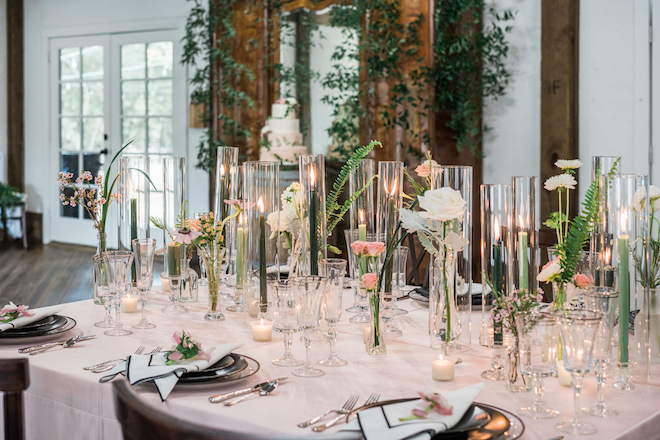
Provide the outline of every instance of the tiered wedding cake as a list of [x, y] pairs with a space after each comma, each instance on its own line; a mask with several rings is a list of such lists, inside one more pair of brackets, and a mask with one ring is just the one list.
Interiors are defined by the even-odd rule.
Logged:
[[308, 148], [302, 145], [302, 134], [300, 131], [300, 125], [297, 109], [298, 105], [296, 100], [292, 98], [280, 98], [272, 105], [270, 117], [261, 131], [262, 143], [262, 147], [260, 151], [260, 160], [265, 161], [276, 161], [284, 163], [298, 163], [298, 157], [302, 155], [308, 154]]

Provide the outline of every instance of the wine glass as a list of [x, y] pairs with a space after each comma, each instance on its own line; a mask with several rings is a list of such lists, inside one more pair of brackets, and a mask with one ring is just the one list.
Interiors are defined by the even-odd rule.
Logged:
[[329, 287], [327, 279], [316, 276], [305, 276], [299, 277], [292, 281], [295, 285], [298, 291], [300, 312], [299, 319], [299, 325], [303, 330], [306, 353], [306, 361], [303, 367], [292, 370], [292, 374], [301, 377], [317, 377], [325, 374], [322, 370], [312, 367], [311, 360], [311, 346], [313, 331], [318, 321], [322, 299]]
[[181, 304], [181, 300], [184, 275], [184, 268], [186, 268], [187, 256], [187, 248], [185, 244], [179, 243], [173, 241], [166, 247], [167, 257], [167, 274], [170, 290], [169, 297], [171, 304], [163, 308], [161, 312], [173, 315], [184, 314], [188, 312], [187, 308]]
[[617, 308], [619, 295], [617, 290], [611, 287], [590, 287], [584, 293], [585, 305], [586, 309], [595, 312], [600, 312], [603, 316], [595, 338], [595, 342], [593, 350], [593, 364], [594, 362], [598, 389], [596, 402], [593, 406], [581, 409], [587, 414], [602, 417], [613, 417], [619, 414], [615, 409], [607, 408], [604, 398], [604, 387], [607, 376], [607, 371], [610, 367], [612, 360], [611, 354], [612, 342], [612, 335]]
[[559, 411], [544, 407], [543, 400], [543, 394], [544, 388], [543, 381], [545, 377], [553, 376], [556, 372], [556, 363], [558, 347], [558, 326], [556, 318], [552, 314], [529, 311], [527, 312], [519, 312], [514, 316], [519, 339], [519, 351], [521, 362], [521, 373], [531, 377], [534, 394], [534, 400], [532, 406], [519, 408], [518, 412], [522, 415], [536, 419], [552, 418], [558, 416]]
[[109, 294], [105, 269], [102, 256], [96, 254], [93, 258], [93, 279], [97, 295], [105, 309], [105, 316], [103, 320], [95, 323], [94, 326], [101, 328], [110, 328], [114, 327], [114, 322], [111, 315], [110, 309], [112, 305], [109, 299]]
[[571, 373], [574, 405], [573, 417], [568, 421], [557, 424], [556, 428], [563, 432], [571, 434], [590, 434], [596, 432], [596, 427], [592, 424], [580, 420], [580, 405], [579, 401], [583, 383], [584, 374], [590, 371], [590, 366], [595, 339], [602, 317], [600, 313], [583, 310], [566, 310], [555, 313], [560, 324], [560, 332], [563, 351], [564, 367]]
[[275, 331], [283, 333], [285, 350], [282, 357], [271, 361], [274, 365], [286, 367], [294, 367], [303, 365], [304, 361], [294, 358], [291, 350], [292, 342], [292, 334], [300, 329], [299, 323], [300, 319], [300, 299], [297, 288], [294, 284], [288, 280], [278, 280], [268, 283], [274, 292], [273, 313], [274, 327]]
[[319, 260], [319, 266], [320, 274], [328, 280], [329, 286], [325, 291], [323, 299], [322, 308], [324, 317], [328, 325], [328, 330], [330, 346], [330, 353], [328, 357], [320, 361], [319, 364], [331, 367], [338, 367], [348, 364], [346, 360], [339, 358], [335, 352], [337, 333], [336, 327], [341, 317], [343, 289], [343, 281], [346, 270], [347, 261], [342, 259], [334, 258]]
[[134, 255], [134, 260], [136, 272], [136, 282], [139, 293], [139, 298], [142, 309], [142, 314], [141, 319], [138, 324], [131, 326], [137, 329], [148, 329], [156, 327], [155, 324], [149, 323], [146, 318], [146, 305], [148, 298], [148, 294], [152, 286], [153, 280], [153, 276], [152, 271], [153, 267], [153, 263], [156, 247], [156, 240], [151, 238], [146, 238], [142, 239], [133, 239], [132, 244]]
[[123, 329], [121, 322], [121, 297], [127, 292], [130, 287], [131, 268], [134, 256], [132, 251], [108, 251], [102, 253], [107, 275], [109, 294], [115, 307], [115, 325], [113, 329], [105, 331], [104, 334], [111, 336], [123, 336], [132, 334], [132, 331]]

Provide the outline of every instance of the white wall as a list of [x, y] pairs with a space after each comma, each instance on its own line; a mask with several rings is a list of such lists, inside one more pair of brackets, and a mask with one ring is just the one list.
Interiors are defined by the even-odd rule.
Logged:
[[[175, 28], [182, 30], [192, 4], [184, 0], [56, 0], [25, 0], [25, 158], [26, 189], [28, 193], [28, 211], [44, 214], [44, 242], [52, 240], [49, 228], [49, 219], [54, 205], [48, 201], [57, 176], [52, 174], [50, 160], [57, 156], [50, 151], [48, 101], [49, 97], [48, 66], [48, 37], [59, 37]], [[190, 134], [186, 129], [185, 141], [187, 150], [189, 183], [189, 212], [208, 211], [208, 179], [205, 173], [195, 169], [198, 132]], [[0, 101], [4, 94], [0, 93]]]
[[6, 5], [7, 0], [0, 0], [0, 28], [3, 28], [0, 32], [0, 182], [6, 181], [7, 169], [6, 159], [7, 147], [7, 57], [7, 44], [6, 21]]
[[511, 32], [506, 35], [511, 46], [505, 63], [511, 75], [506, 95], [496, 101], [490, 99], [485, 102], [483, 113], [484, 124], [492, 129], [484, 137], [483, 183], [510, 183], [512, 176], [540, 174], [540, 116], [541, 22], [541, 6], [539, 0], [490, 0], [487, 5], [497, 4], [497, 10], [513, 9], [516, 13]]

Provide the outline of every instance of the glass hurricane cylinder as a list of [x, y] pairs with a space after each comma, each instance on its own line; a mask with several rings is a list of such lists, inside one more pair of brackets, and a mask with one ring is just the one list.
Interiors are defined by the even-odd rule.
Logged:
[[299, 159], [299, 176], [302, 194], [302, 246], [303, 254], [302, 263], [299, 267], [298, 275], [310, 275], [315, 276], [319, 274], [318, 267], [318, 261], [327, 258], [326, 209], [325, 160], [324, 155], [301, 155]]
[[245, 227], [248, 238], [247, 242], [248, 246], [247, 279], [252, 273], [258, 281], [259, 317], [264, 317], [268, 309], [268, 296], [267, 279], [279, 280], [279, 254], [278, 237], [280, 201], [279, 192], [279, 163], [271, 162], [256, 161], [244, 163], [245, 169], [244, 193], [246, 201], [245, 222]]
[[404, 166], [403, 162], [381, 161], [378, 165], [377, 216], [377, 224], [376, 231], [378, 236], [382, 236], [387, 249], [381, 256], [382, 274], [382, 280], [381, 291], [384, 296], [391, 298], [393, 294], [392, 282], [393, 264], [392, 256], [398, 240], [400, 230], [399, 226], [400, 210], [402, 205], [403, 173]]
[[[248, 249], [246, 224], [247, 220], [244, 213], [236, 217], [233, 217], [225, 227], [226, 235], [225, 243], [227, 259], [227, 270], [228, 274], [227, 283], [228, 288], [233, 288], [234, 298], [234, 304], [227, 307], [227, 311], [238, 312], [244, 312], [246, 302], [244, 284], [246, 280], [247, 268], [247, 247]], [[231, 178], [231, 182], [229, 198], [235, 200], [244, 200], [243, 185], [245, 168], [242, 164], [232, 169]], [[236, 210], [232, 205], [228, 214], [231, 215], [235, 214]]]
[[221, 146], [217, 148], [217, 155], [215, 175], [215, 193], [214, 214], [218, 220], [225, 218], [228, 214], [230, 207], [223, 201], [231, 198], [232, 189], [233, 183], [234, 171], [238, 164], [238, 147]]
[[178, 219], [184, 215], [184, 211], [186, 196], [186, 175], [185, 158], [166, 156], [162, 158], [163, 170], [163, 219], [164, 228], [163, 232], [166, 249], [164, 256], [164, 266], [169, 280], [171, 305], [162, 310], [167, 313], [176, 314], [187, 313], [187, 308], [180, 304], [182, 282], [184, 269], [187, 261], [185, 245], [173, 241], [169, 232], [177, 229]]
[[462, 250], [455, 253], [456, 263], [457, 285], [461, 287], [456, 290], [456, 296], [455, 301], [458, 313], [458, 318], [463, 328], [461, 339], [451, 343], [451, 351], [468, 349], [471, 342], [471, 313], [472, 303], [471, 298], [472, 276], [472, 212], [473, 190], [473, 168], [469, 166], [447, 166], [433, 165], [431, 171], [431, 189], [448, 187], [460, 192], [461, 196], [467, 203], [461, 226], [462, 235], [468, 241]]
[[515, 290], [526, 289], [535, 291], [538, 287], [537, 275], [539, 271], [540, 254], [538, 241], [540, 224], [539, 219], [539, 208], [537, 196], [539, 191], [538, 178], [534, 176], [514, 176], [512, 180], [512, 207], [511, 211], [512, 229], [511, 239], [512, 249], [511, 257], [512, 283]]
[[444, 255], [431, 256], [429, 280], [429, 323], [431, 348], [438, 348], [442, 350], [445, 356], [448, 355], [450, 344], [458, 338], [462, 331], [455, 302], [456, 292], [456, 256], [450, 248]]
[[494, 325], [491, 313], [493, 302], [495, 298], [494, 290], [500, 295], [508, 296], [510, 289], [510, 258], [511, 229], [510, 224], [511, 217], [509, 213], [511, 209], [511, 189], [510, 185], [494, 184], [481, 185], [480, 192], [481, 255], [481, 273], [482, 287], [480, 344], [492, 348], [491, 369], [481, 372], [484, 379], [500, 381], [504, 379], [504, 360], [503, 329], [501, 323]]
[[620, 171], [621, 167], [620, 161], [621, 157], [619, 156], [592, 156], [592, 162], [591, 175], [592, 181], [596, 180], [598, 176], [608, 174], [614, 167], [618, 161], [618, 168]]
[[225, 316], [220, 312], [219, 297], [219, 290], [223, 267], [222, 263], [225, 255], [225, 248], [216, 242], [200, 245], [199, 249], [205, 264], [207, 271], [209, 298], [209, 308], [203, 319], [214, 321], [224, 320]]
[[364, 233], [374, 233], [376, 228], [374, 220], [374, 186], [373, 181], [375, 168], [373, 159], [364, 159], [358, 166], [352, 169], [349, 175], [349, 193], [351, 196], [357, 194], [360, 190], [364, 189], [350, 206], [349, 210], [350, 230], [364, 231]]

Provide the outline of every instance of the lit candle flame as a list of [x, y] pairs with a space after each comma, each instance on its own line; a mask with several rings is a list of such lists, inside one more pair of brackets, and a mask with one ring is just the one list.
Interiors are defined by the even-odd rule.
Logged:
[[392, 186], [391, 192], [388, 192], [386, 187], [385, 189], [386, 193], [388, 193], [391, 197], [395, 197], [394, 196], [396, 192], [397, 186], [397, 179], [395, 179]]
[[519, 216], [519, 225], [521, 230], [525, 229], [526, 227], [522, 214], [520, 215]]
[[221, 164], [220, 167], [220, 175], [224, 177], [225, 173], [225, 169], [224, 164]]
[[365, 223], [364, 215], [364, 211], [361, 209], [360, 208], [358, 212], [359, 216], [359, 222], [361, 223]]
[[264, 325], [264, 319], [263, 316], [260, 320], [260, 325]]
[[495, 217], [493, 224], [495, 240], [498, 241], [500, 240], [500, 226], [498, 217]]
[[316, 185], [316, 176], [315, 172], [314, 167], [310, 167], [310, 171], [309, 174], [311, 187], [314, 188]]
[[620, 215], [620, 228], [622, 233], [626, 233], [625, 232], [627, 229], [627, 225], [628, 215], [627, 210], [622, 210], [621, 214]]
[[611, 261], [611, 249], [607, 248], [605, 251], [605, 263], [606, 265], [610, 265]]
[[264, 211], [264, 205], [262, 197], [259, 197], [257, 204], [257, 206], [260, 212], [263, 213]]

